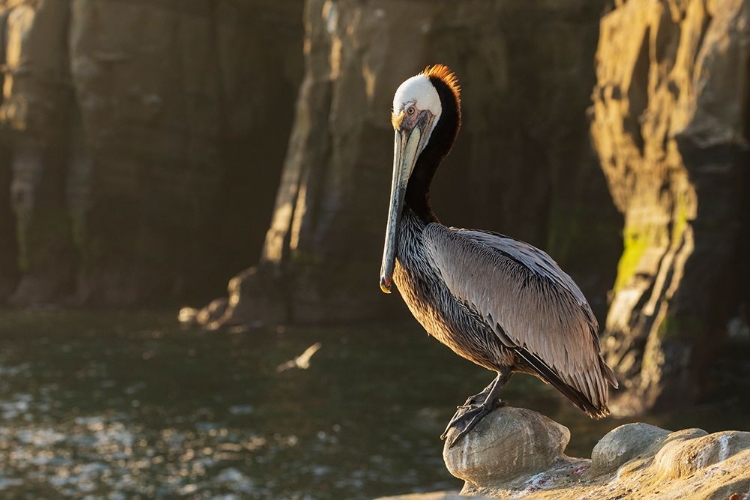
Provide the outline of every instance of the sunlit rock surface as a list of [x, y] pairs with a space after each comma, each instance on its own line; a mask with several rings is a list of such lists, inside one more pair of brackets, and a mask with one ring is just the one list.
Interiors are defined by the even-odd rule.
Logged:
[[750, 29], [750, 0], [701, 1], [632, 0], [620, 3], [602, 18], [596, 61], [597, 83], [592, 94], [591, 135], [615, 204], [625, 217], [624, 242], [602, 344], [608, 363], [616, 372], [625, 396], [611, 403], [613, 413], [632, 414], [689, 404], [711, 389], [704, 371], [717, 355], [731, 319], [744, 317], [750, 295], [748, 258], [750, 225], [749, 129], [750, 107], [748, 96]]
[[[618, 427], [603, 437], [593, 449], [592, 459], [572, 458], [563, 454], [570, 436], [567, 428], [533, 411], [504, 407], [494, 411], [479, 423], [465, 438], [452, 448], [444, 447], [444, 458], [447, 468], [454, 476], [465, 481], [462, 495], [482, 495], [493, 498], [569, 499], [632, 498], [666, 498], [742, 499], [750, 497], [750, 432], [728, 431], [709, 434], [700, 429], [689, 429], [673, 432], [642, 423], [629, 424]], [[451, 492], [390, 498], [406, 500], [454, 499]], [[451, 430], [446, 443], [455, 431]]]
[[[461, 500], [466, 498], [465, 496], [460, 494], [457, 492], [435, 492], [433, 493], [413, 494], [383, 497], [377, 500]], [[489, 499], [493, 497], [479, 496], [473, 496], [473, 498], [481, 500], [484, 499]]]

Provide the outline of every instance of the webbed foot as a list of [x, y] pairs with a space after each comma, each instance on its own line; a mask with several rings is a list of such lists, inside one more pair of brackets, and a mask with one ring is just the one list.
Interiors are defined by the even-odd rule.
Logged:
[[453, 437], [448, 446], [450, 449], [475, 427], [480, 420], [496, 408], [506, 404], [500, 400], [500, 392], [509, 379], [512, 374], [511, 370], [501, 370], [493, 381], [484, 389], [478, 394], [468, 398], [464, 405], [458, 407], [456, 412], [448, 424], [445, 430], [441, 436], [442, 441], [446, 439], [451, 428], [455, 427], [459, 424], [463, 423], [463, 427], [457, 430], [457, 434]]
[[473, 429], [484, 417], [495, 409], [499, 407], [505, 406], [506, 402], [497, 399], [489, 403], [483, 399], [481, 403], [470, 403], [473, 398], [469, 398], [466, 405], [460, 406], [448, 424], [441, 437], [442, 441], [446, 439], [451, 428], [456, 427], [458, 432], [452, 439], [449, 444], [450, 449]]

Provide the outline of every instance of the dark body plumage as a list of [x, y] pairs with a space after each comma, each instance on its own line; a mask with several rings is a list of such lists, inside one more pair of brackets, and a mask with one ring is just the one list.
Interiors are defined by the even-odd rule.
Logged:
[[[533, 375], [554, 386], [583, 411], [595, 418], [607, 415], [608, 385], [618, 386], [614, 376], [600, 355], [597, 322], [585, 298], [573, 280], [544, 252], [528, 244], [491, 232], [443, 227], [430, 208], [429, 187], [437, 167], [450, 150], [460, 127], [460, 100], [455, 78], [445, 66], [437, 66], [424, 71], [440, 98], [441, 111], [427, 143], [420, 152], [409, 177], [395, 231], [396, 243], [393, 279], [411, 312], [428, 332], [459, 355], [498, 374], [497, 383], [487, 388], [483, 394], [496, 399], [502, 386], [516, 371]], [[401, 125], [401, 117], [394, 117], [394, 128], [408, 131], [420, 125]], [[476, 421], [493, 408], [486, 405]]]
[[[437, 222], [426, 223], [408, 208], [401, 220], [394, 280], [407, 306], [426, 331], [457, 354], [483, 367], [496, 372], [520, 372], [533, 375], [556, 387], [582, 410], [593, 418], [608, 415], [606, 382], [615, 380], [600, 356], [596, 321], [587, 304], [582, 304], [565, 288], [545, 276], [539, 274], [516, 257], [501, 250], [483, 247], [468, 235], [482, 234], [497, 242], [531, 247], [501, 235], [446, 228]], [[507, 319], [481, 310], [469, 291], [457, 296], [456, 291], [462, 280], [470, 288], [480, 281], [497, 281], [496, 274], [503, 274], [511, 289], [526, 289], [526, 297], [507, 297], [508, 291], [495, 290], [493, 295], [511, 299], [507, 312], [518, 319], [510, 323], [528, 322], [534, 327], [546, 321], [563, 325], [585, 321], [587, 335], [576, 338], [555, 337], [556, 330], [528, 330], [529, 334], [536, 334], [540, 342], [527, 341], [526, 345], [507, 331]], [[445, 267], [438, 264], [453, 249], [457, 251], [455, 257], [477, 261], [486, 252], [495, 263], [492, 269], [498, 273], [483, 275], [484, 269], [478, 269], [473, 273], [466, 269], [458, 270], [452, 279], [453, 289], [448, 288]], [[555, 311], [557, 304], [569, 307], [572, 311]], [[535, 345], [536, 349], [527, 344], [549, 343], [548, 349]], [[435, 248], [441, 246], [442, 239], [443, 255], [437, 257]], [[445, 242], [453, 242], [453, 248], [446, 248]], [[589, 362], [574, 359], [588, 356]], [[568, 345], [554, 345], [567, 339]], [[537, 351], [547, 351], [545, 356]]]

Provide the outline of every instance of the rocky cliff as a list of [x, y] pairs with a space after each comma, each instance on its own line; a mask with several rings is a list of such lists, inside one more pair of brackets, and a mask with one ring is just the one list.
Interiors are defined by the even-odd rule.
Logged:
[[705, 375], [723, 342], [732, 318], [746, 326], [750, 269], [747, 260], [750, 229], [750, 158], [748, 154], [750, 119], [750, 1], [730, 0], [720, 2], [629, 0], [603, 17], [596, 58], [597, 82], [593, 95], [591, 135], [614, 200], [625, 219], [624, 251], [620, 259], [603, 344], [609, 364], [614, 367], [627, 393], [614, 407], [620, 413], [637, 413], [649, 408], [664, 409], [692, 403], [708, 391], [715, 379]]
[[17, 305], [48, 303], [127, 305], [169, 301], [211, 291], [233, 273], [259, 260], [261, 264], [232, 281], [234, 320], [305, 321], [363, 319], [402, 309], [398, 302], [381, 296], [375, 283], [383, 230], [392, 152], [388, 113], [392, 94], [400, 81], [437, 60], [453, 65], [464, 85], [465, 123], [457, 148], [436, 182], [434, 200], [446, 223], [501, 230], [545, 247], [578, 279], [601, 312], [614, 275], [620, 221], [604, 188], [605, 182], [588, 145], [585, 111], [594, 77], [592, 62], [602, 1], [573, 0], [535, 7], [509, 0], [419, 3], [303, 0], [292, 2], [197, 0], [184, 1], [8, 0], [0, 3], [0, 55], [5, 67], [0, 127], [0, 298]]
[[455, 148], [436, 176], [433, 197], [436, 212], [446, 224], [498, 230], [546, 248], [581, 284], [599, 310], [604, 310], [606, 292], [613, 282], [621, 221], [614, 210], [600, 170], [590, 149], [585, 111], [595, 79], [592, 61], [603, 2], [575, 0], [533, 5], [515, 1], [421, 2], [308, 0], [305, 17], [305, 77], [298, 96], [296, 116], [271, 226], [267, 235], [260, 265], [239, 276], [230, 284], [230, 307], [223, 322], [275, 321], [317, 322], [371, 319], [405, 309], [398, 299], [381, 295], [377, 281], [387, 207], [392, 158], [392, 132], [389, 115], [393, 94], [400, 83], [433, 62], [445, 62], [457, 73], [463, 90], [464, 123]]
[[4, 69], [0, 129], [3, 146], [0, 159], [0, 296], [14, 304], [61, 303], [122, 305], [172, 301], [219, 287], [230, 275], [258, 257], [263, 233], [267, 228], [293, 114], [293, 104], [301, 74], [302, 2], [175, 0], [109, 2], [97, 0], [34, 0], [0, 2], [0, 54]]
[[463, 86], [464, 124], [455, 149], [437, 175], [433, 195], [436, 211], [446, 224], [497, 230], [546, 248], [580, 284], [600, 316], [607, 308], [606, 293], [613, 286], [603, 345], [627, 392], [615, 409], [630, 413], [694, 401], [706, 393], [713, 378], [702, 376], [730, 331], [748, 332], [750, 226], [748, 155], [749, 0], [616, 0], [572, 0], [531, 4], [519, 0], [410, 2], [347, 0], [303, 0], [281, 3], [264, 0], [159, 0], [155, 2], [87, 0], [0, 0], [0, 58], [4, 70], [0, 110], [0, 300], [19, 305], [43, 303], [123, 305], [173, 301], [216, 290], [237, 270], [248, 268], [230, 281], [230, 298], [204, 312], [205, 323], [364, 320], [405, 311], [399, 299], [381, 295], [376, 284], [391, 167], [390, 102], [397, 84], [429, 64], [440, 61], [455, 69]]

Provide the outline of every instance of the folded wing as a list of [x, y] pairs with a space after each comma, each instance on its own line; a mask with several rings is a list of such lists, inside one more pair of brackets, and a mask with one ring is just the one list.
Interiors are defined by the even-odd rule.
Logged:
[[589, 415], [599, 417], [607, 415], [608, 384], [617, 387], [616, 378], [601, 357], [598, 336], [598, 324], [583, 294], [573, 280], [544, 252], [530, 245], [496, 233], [450, 228], [437, 224], [429, 224], [425, 230], [424, 238], [428, 256], [455, 298], [480, 315], [505, 346], [511, 349], [546, 381], [558, 389]]

